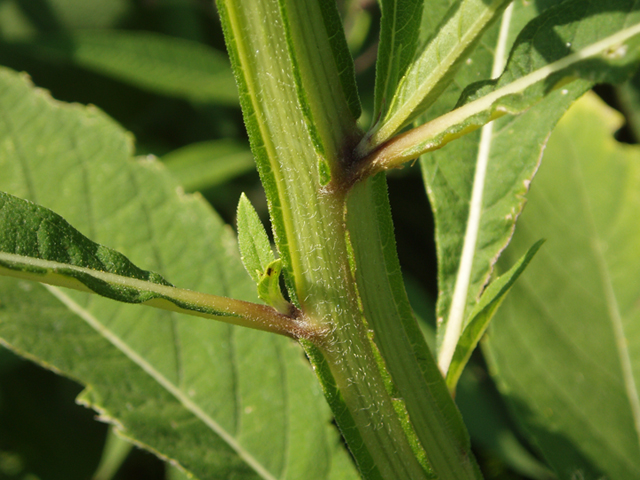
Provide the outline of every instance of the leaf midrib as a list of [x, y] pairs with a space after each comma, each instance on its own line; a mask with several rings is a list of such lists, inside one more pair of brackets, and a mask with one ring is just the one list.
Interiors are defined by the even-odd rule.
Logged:
[[[476, 164], [470, 201], [469, 211], [458, 271], [451, 300], [450, 308], [446, 322], [444, 339], [438, 354], [438, 364], [445, 375], [454, 356], [457, 344], [464, 329], [472, 271], [477, 248], [477, 243], [483, 215], [485, 209], [484, 200], [484, 190], [488, 166], [491, 156], [494, 122], [490, 122], [482, 128], [476, 159]], [[513, 5], [512, 3], [504, 13], [497, 40], [491, 74], [491, 78], [497, 78], [505, 67], [507, 54], [507, 42], [511, 20]]]
[[198, 418], [229, 445], [257, 474], [265, 480], [278, 480], [254, 457], [241, 446], [232, 435], [228, 432], [210, 416], [206, 413], [181, 390], [162, 374], [150, 363], [132, 349], [124, 341], [78, 303], [57, 287], [46, 285], [44, 286], [71, 311], [79, 316], [107, 340], [155, 380], [172, 395], [188, 410]]

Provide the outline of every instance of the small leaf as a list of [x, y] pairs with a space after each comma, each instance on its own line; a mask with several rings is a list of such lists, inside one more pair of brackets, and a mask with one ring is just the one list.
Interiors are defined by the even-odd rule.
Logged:
[[260, 283], [269, 265], [276, 260], [264, 227], [251, 203], [244, 193], [240, 196], [237, 212], [237, 218], [238, 240], [242, 261], [247, 271], [256, 284]]
[[455, 352], [447, 371], [446, 380], [449, 390], [455, 393], [456, 386], [462, 372], [483, 335], [495, 313], [516, 280], [523, 272], [544, 241], [541, 240], [535, 243], [517, 263], [508, 271], [492, 282], [486, 289], [465, 323], [465, 327], [456, 346]]
[[640, 478], [640, 328], [638, 301], [638, 274], [640, 267], [640, 148], [614, 141], [613, 134], [624, 120], [594, 95], [588, 95], [571, 108], [550, 137], [540, 170], [512, 243], [505, 253], [505, 261], [518, 256], [534, 238], [543, 235], [547, 240], [544, 248], [515, 285], [494, 319], [483, 344], [491, 369], [519, 424], [560, 478], [600, 478], [623, 479]]

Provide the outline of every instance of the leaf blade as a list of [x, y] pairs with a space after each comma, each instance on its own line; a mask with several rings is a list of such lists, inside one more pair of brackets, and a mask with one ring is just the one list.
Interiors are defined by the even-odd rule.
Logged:
[[482, 0], [463, 0], [452, 5], [438, 29], [436, 34], [408, 67], [402, 81], [398, 82], [388, 106], [382, 113], [380, 123], [368, 134], [366, 149], [364, 145], [359, 146], [361, 154], [367, 154], [388, 140], [401, 129], [412, 121], [433, 103], [453, 79], [456, 71], [460, 68], [463, 58], [473, 49], [478, 39], [508, 4], [508, 0], [495, 0], [488, 3]]
[[237, 90], [228, 61], [222, 53], [201, 43], [151, 32], [114, 30], [77, 30], [42, 36], [29, 41], [9, 44], [9, 48], [22, 48], [49, 61], [55, 60], [73, 63], [83, 68], [129, 83], [143, 89], [200, 103], [210, 103], [232, 106], [238, 106]]
[[[634, 477], [639, 470], [637, 459], [640, 451], [640, 404], [638, 400], [637, 311], [630, 302], [636, 293], [634, 278], [638, 261], [634, 246], [639, 233], [635, 222], [629, 221], [638, 211], [638, 148], [619, 145], [611, 136], [621, 123], [620, 117], [593, 97], [586, 97], [570, 110], [551, 138], [545, 154], [548, 158], [531, 193], [530, 204], [523, 216], [520, 230], [514, 238], [514, 248], [520, 248], [533, 229], [539, 234], [551, 233], [544, 250], [518, 283], [493, 323], [485, 347], [500, 388], [512, 388], [508, 398], [520, 423], [537, 442], [545, 457], [560, 475], [567, 476], [578, 469], [591, 476]], [[549, 389], [544, 396], [537, 395], [514, 377], [511, 368], [518, 369], [524, 357], [530, 366], [521, 382], [535, 381]], [[513, 329], [513, 304], [520, 302], [518, 330]], [[510, 334], [509, 344], [505, 343], [504, 334]], [[563, 171], [563, 178], [551, 177]], [[508, 358], [512, 362], [510, 367], [503, 362]], [[544, 366], [540, 361], [541, 352], [545, 358]]]
[[275, 256], [271, 248], [268, 236], [255, 210], [246, 195], [242, 194], [238, 203], [237, 216], [238, 239], [241, 256], [245, 268], [255, 283], [259, 282], [263, 273], [271, 262], [275, 261]]
[[170, 152], [162, 156], [161, 160], [177, 179], [187, 192], [212, 188], [240, 175], [247, 173], [255, 169], [255, 163], [248, 145], [226, 139], [194, 143]]
[[544, 241], [538, 241], [506, 272], [489, 284], [469, 316], [466, 326], [459, 339], [450, 365], [447, 371], [446, 380], [449, 391], [454, 392], [463, 370], [479, 342], [500, 305], [517, 279], [522, 274]]
[[90, 241], [58, 215], [49, 210], [0, 191], [0, 224], [2, 231], [0, 238], [0, 274], [98, 294], [104, 297], [126, 303], [151, 305], [158, 308], [210, 318], [242, 326], [276, 332], [296, 323], [290, 319], [281, 318], [259, 305], [218, 296], [176, 288], [156, 273], [142, 270], [134, 265], [123, 255], [116, 251]]
[[[362, 161], [365, 169], [373, 167], [373, 171], [398, 166], [424, 153], [437, 149], [503, 115], [521, 113], [540, 101], [556, 89], [570, 91], [568, 83], [581, 78], [591, 82], [615, 83], [624, 80], [633, 70], [637, 64], [640, 53], [640, 25], [637, 7], [626, 0], [617, 0], [606, 5], [594, 4], [584, 11], [578, 0], [568, 0], [547, 11], [528, 25], [517, 40], [506, 69], [497, 82], [485, 81], [470, 86], [463, 94], [457, 107], [453, 111], [397, 137]], [[538, 46], [536, 42], [555, 35], [555, 28], [562, 25], [567, 40], [563, 49], [554, 44]], [[627, 12], [627, 14], [613, 15], [608, 10]], [[537, 48], [542, 48], [544, 55], [537, 54]]]

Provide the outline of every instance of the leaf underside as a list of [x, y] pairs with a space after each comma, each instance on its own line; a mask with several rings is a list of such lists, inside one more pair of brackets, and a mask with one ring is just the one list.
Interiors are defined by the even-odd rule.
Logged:
[[637, 247], [640, 236], [637, 219], [640, 212], [640, 152], [637, 147], [619, 144], [612, 138], [623, 119], [592, 95], [577, 103], [561, 122], [549, 140], [541, 170], [529, 196], [529, 201], [511, 245], [505, 253], [505, 262], [517, 256], [534, 236], [545, 235], [547, 243], [514, 287], [494, 320], [485, 345], [492, 369], [519, 422], [562, 479], [581, 474], [584, 478], [637, 478], [640, 474], [640, 367], [640, 340], [637, 277], [640, 261]]

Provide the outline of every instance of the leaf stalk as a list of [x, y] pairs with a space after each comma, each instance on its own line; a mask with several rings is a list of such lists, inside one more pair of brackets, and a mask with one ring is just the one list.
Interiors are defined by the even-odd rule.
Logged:
[[305, 339], [319, 345], [329, 333], [329, 329], [308, 319], [299, 309], [292, 305], [286, 315], [269, 306], [174, 287], [109, 273], [47, 260], [32, 258], [0, 251], [0, 275], [9, 276], [56, 286], [64, 287], [91, 293], [98, 293], [90, 288], [85, 282], [87, 277], [125, 289], [134, 289], [150, 293], [152, 297], [145, 301], [139, 303], [170, 311], [207, 318], [287, 336], [296, 339]]

